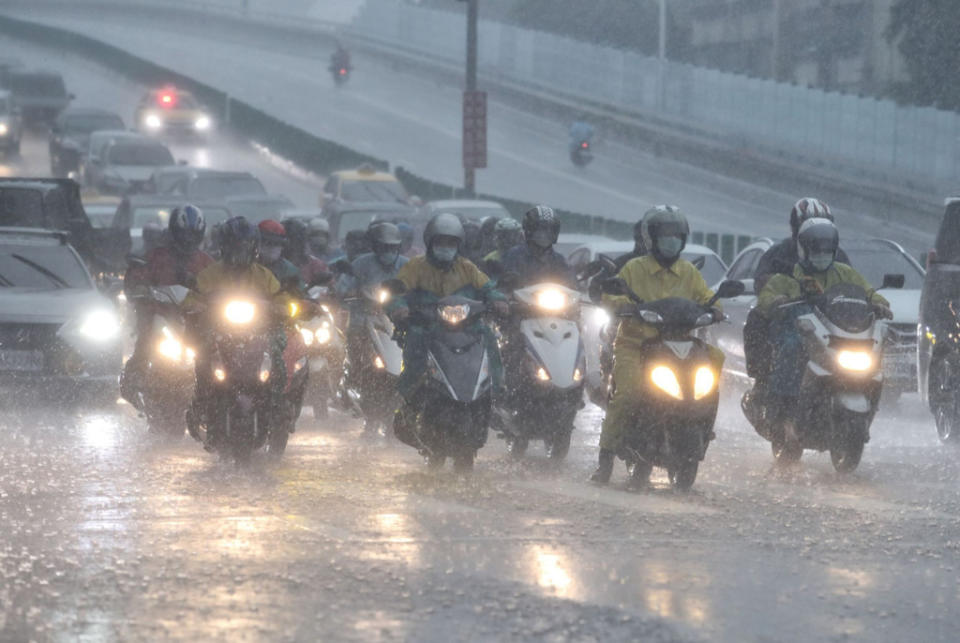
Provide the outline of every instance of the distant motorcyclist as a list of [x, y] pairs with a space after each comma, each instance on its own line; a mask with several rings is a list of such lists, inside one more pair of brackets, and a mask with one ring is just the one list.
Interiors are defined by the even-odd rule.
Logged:
[[462, 255], [476, 265], [481, 265], [484, 256], [483, 249], [483, 243], [480, 225], [477, 221], [458, 215], [461, 219], [465, 233], [464, 243], [461, 251]]
[[167, 244], [167, 236], [163, 227], [159, 223], [149, 222], [142, 229], [142, 257], [147, 258], [153, 250]]
[[560, 230], [560, 222], [552, 208], [538, 204], [526, 212], [522, 224], [525, 242], [509, 250], [504, 254], [502, 263], [504, 273], [513, 273], [518, 277], [517, 288], [535, 283], [550, 282], [576, 287], [575, 277], [565, 258], [553, 249], [553, 245], [557, 242]]
[[337, 70], [342, 69], [351, 70], [351, 57], [349, 51], [343, 46], [341, 42], [337, 41], [335, 51], [331, 54], [330, 61], [330, 66], [331, 70]]
[[756, 309], [769, 323], [769, 342], [773, 349], [769, 379], [758, 380], [757, 386], [768, 388], [759, 396], [772, 412], [773, 429], [784, 433], [778, 439], [797, 439], [788, 425], [794, 416], [806, 359], [802, 341], [795, 324], [796, 316], [807, 312], [802, 306], [781, 308], [783, 304], [819, 295], [840, 284], [848, 283], [861, 287], [869, 293], [878, 318], [892, 319], [889, 303], [855, 269], [837, 259], [839, 252], [839, 233], [833, 222], [826, 218], [812, 218], [802, 223], [797, 236], [797, 252], [799, 259], [790, 274], [774, 274], [759, 293]]
[[404, 221], [400, 221], [396, 223], [401, 239], [401, 244], [400, 251], [402, 256], [410, 258], [414, 255], [414, 236], [415, 232], [413, 227], [408, 223]]
[[270, 270], [281, 285], [281, 289], [297, 297], [304, 297], [306, 290], [299, 268], [282, 255], [287, 246], [287, 238], [285, 227], [280, 223], [274, 220], [264, 220], [257, 225], [260, 235], [259, 262]]
[[[651, 302], [670, 297], [683, 297], [704, 305], [709, 303], [713, 295], [698, 269], [691, 263], [680, 258], [689, 236], [689, 225], [685, 216], [676, 206], [658, 206], [648, 211], [643, 220], [641, 230], [644, 245], [651, 253], [629, 261], [618, 274], [642, 301]], [[602, 427], [598, 468], [590, 479], [603, 485], [609, 481], [623, 432], [633, 425], [635, 416], [643, 410], [636, 408], [635, 384], [638, 378], [644, 377], [644, 343], [658, 332], [651, 326], [631, 316], [620, 323], [614, 347], [614, 372], [615, 391], [609, 403]], [[626, 297], [604, 295], [604, 302], [613, 310], [632, 310], [637, 306]], [[723, 359], [721, 351], [715, 349], [710, 352], [719, 366]], [[719, 309], [714, 309], [714, 315], [721, 315]]]
[[[270, 313], [275, 320], [271, 332], [271, 378], [278, 396], [286, 381], [286, 371], [282, 356], [286, 343], [281, 312], [288, 310], [289, 298], [281, 292], [281, 285], [270, 270], [256, 261], [260, 243], [259, 229], [244, 217], [238, 216], [224, 222], [220, 233], [221, 259], [209, 265], [197, 275], [195, 288], [184, 301], [182, 307], [187, 319], [188, 331], [197, 349], [196, 364], [197, 381], [195, 395], [191, 410], [197, 419], [187, 425], [205, 424], [208, 428], [217, 425], [208, 421], [211, 384], [210, 378], [211, 326], [209, 303], [211, 298], [234, 291], [241, 291], [274, 303], [275, 309]], [[220, 436], [208, 434], [207, 449], [213, 449]]]
[[310, 248], [313, 255], [330, 265], [331, 265], [340, 259], [345, 258], [345, 254], [339, 249], [332, 248], [330, 244], [331, 239], [329, 222], [325, 218], [319, 217], [313, 217], [308, 224], [308, 231]]
[[[190, 288], [195, 286], [197, 275], [213, 262], [212, 258], [199, 248], [204, 236], [206, 225], [202, 210], [189, 204], [174, 209], [170, 214], [168, 225], [168, 243], [154, 248], [146, 255], [145, 263], [132, 265], [124, 278], [124, 291], [129, 301], [135, 301], [138, 289], [154, 286], [180, 285]], [[151, 308], [138, 305], [136, 309], [136, 339], [133, 353], [125, 365], [121, 381], [121, 396], [139, 410], [139, 393], [143, 385], [143, 377], [151, 349], [150, 343], [154, 312]]]
[[481, 254], [484, 260], [491, 253], [497, 250], [496, 241], [496, 225], [500, 219], [494, 216], [487, 216], [480, 219], [479, 223], [480, 227], [481, 249]]
[[300, 270], [302, 280], [307, 289], [314, 286], [327, 284], [332, 280], [333, 276], [326, 262], [315, 256], [311, 251], [308, 226], [299, 219], [290, 218], [283, 221], [287, 243], [283, 250], [283, 256]]
[[[421, 381], [427, 369], [427, 342], [431, 328], [421, 320], [411, 323], [411, 309], [419, 308], [429, 303], [457, 293], [490, 303], [499, 314], [507, 314], [508, 308], [504, 296], [496, 290], [492, 281], [471, 262], [459, 254], [465, 235], [462, 224], [456, 215], [444, 213], [435, 216], [427, 224], [423, 236], [426, 254], [412, 259], [398, 270], [396, 277], [406, 287], [406, 293], [393, 299], [388, 306], [388, 312], [397, 325], [405, 329], [403, 348], [403, 369], [397, 385], [404, 403], [395, 415], [394, 430], [400, 440], [407, 442], [415, 424], [415, 418], [422, 404]], [[491, 330], [484, 325], [482, 332], [492, 359], [491, 369], [496, 388], [502, 385], [502, 372], [496, 340]]]
[[347, 261], [351, 262], [359, 256], [373, 251], [369, 241], [366, 230], [351, 230], [346, 233], [344, 240], [344, 249]]
[[571, 153], [577, 150], [583, 142], [591, 142], [595, 133], [593, 125], [586, 121], [584, 117], [580, 117], [571, 124], [569, 131], [569, 148]]
[[520, 245], [524, 242], [524, 238], [522, 225], [514, 219], [506, 217], [496, 221], [494, 232], [495, 249], [484, 257], [484, 263], [495, 262], [502, 263], [507, 252], [513, 248]]

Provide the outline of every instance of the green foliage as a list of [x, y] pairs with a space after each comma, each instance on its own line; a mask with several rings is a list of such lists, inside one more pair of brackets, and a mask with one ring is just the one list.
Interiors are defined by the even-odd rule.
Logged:
[[891, 10], [891, 21], [886, 33], [888, 41], [896, 43], [905, 60], [910, 80], [894, 90], [898, 98], [915, 104], [932, 105], [943, 109], [960, 110], [960, 85], [957, 81], [957, 71], [960, 67], [960, 40], [957, 36], [960, 32], [960, 3], [956, 0], [897, 0]]

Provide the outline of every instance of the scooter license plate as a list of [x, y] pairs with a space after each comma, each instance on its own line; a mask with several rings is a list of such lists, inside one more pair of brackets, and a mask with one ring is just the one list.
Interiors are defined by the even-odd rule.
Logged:
[[43, 355], [42, 351], [20, 350], [0, 350], [0, 370], [6, 371], [27, 372], [37, 372], [43, 370]]

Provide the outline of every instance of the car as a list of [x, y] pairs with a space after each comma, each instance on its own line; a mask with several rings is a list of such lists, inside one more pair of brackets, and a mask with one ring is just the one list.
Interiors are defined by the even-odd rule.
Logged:
[[228, 197], [222, 200], [228, 209], [236, 216], [243, 216], [252, 222], [257, 223], [269, 219], [279, 220], [285, 218], [287, 212], [295, 208], [294, 202], [282, 195], [267, 194], [263, 195], [253, 195]]
[[68, 106], [74, 95], [67, 92], [62, 75], [53, 71], [16, 69], [10, 71], [7, 78], [6, 87], [12, 93], [15, 105], [21, 109], [24, 119], [33, 123], [51, 124], [59, 113]]
[[4, 227], [0, 229], [0, 374], [0, 384], [17, 386], [34, 386], [46, 397], [59, 395], [113, 404], [118, 398], [117, 384], [121, 366], [122, 333], [120, 320], [113, 302], [99, 291], [77, 252], [68, 242], [68, 233], [32, 228]]
[[142, 192], [148, 189], [150, 177], [156, 169], [176, 164], [171, 151], [163, 144], [151, 138], [134, 133], [107, 130], [95, 132], [91, 135], [88, 153], [81, 166], [81, 172], [85, 185], [106, 194], [122, 194]]
[[[169, 214], [176, 207], [184, 205], [185, 201], [182, 197], [171, 195], [140, 194], [125, 197], [116, 209], [110, 226], [116, 229], [128, 230], [131, 241], [131, 253], [141, 254], [143, 249], [143, 227], [152, 223], [165, 230], [169, 222]], [[225, 204], [220, 202], [197, 202], [191, 202], [202, 210], [206, 223], [208, 241], [214, 227], [230, 218], [233, 214]]]
[[354, 170], [347, 170], [332, 172], [326, 182], [318, 204], [322, 207], [331, 202], [380, 202], [410, 204], [412, 199], [402, 184], [395, 176], [387, 172], [377, 171], [373, 166], [366, 164]]
[[25, 65], [19, 58], [8, 56], [0, 56], [0, 88], [7, 88], [9, 80], [9, 77], [12, 72], [25, 69]]
[[[617, 240], [597, 235], [569, 233], [560, 234], [555, 249], [567, 258], [568, 262], [575, 271], [582, 268], [602, 254], [614, 259], [633, 251], [635, 244], [633, 240]], [[716, 252], [703, 245], [687, 243], [682, 254], [683, 258], [696, 264], [707, 283], [712, 284], [719, 280], [728, 268]]]
[[422, 238], [422, 233], [429, 216], [410, 205], [397, 202], [393, 203], [378, 201], [373, 202], [346, 202], [332, 203], [323, 209], [323, 216], [330, 222], [331, 245], [342, 246], [348, 232], [358, 230], [366, 231], [372, 221], [404, 222], [413, 226], [415, 249]]
[[[842, 239], [841, 246], [848, 256], [853, 267], [875, 288], [883, 288], [886, 275], [904, 275], [903, 288], [884, 288], [882, 294], [890, 303], [895, 318], [888, 322], [883, 348], [885, 381], [884, 392], [889, 401], [905, 392], [917, 390], [916, 354], [917, 348], [917, 329], [921, 289], [923, 285], [925, 269], [898, 244], [888, 239], [856, 239]], [[723, 310], [729, 317], [729, 322], [711, 327], [711, 338], [726, 355], [724, 369], [728, 374], [740, 379], [747, 378], [743, 345], [743, 329], [749, 312], [756, 303], [754, 275], [761, 257], [774, 243], [771, 239], [762, 238], [747, 246], [736, 258], [725, 275], [713, 282], [718, 285], [724, 279], [742, 281], [745, 286], [744, 295], [723, 301]]]
[[153, 135], [196, 136], [205, 137], [214, 129], [214, 121], [212, 113], [203, 107], [190, 92], [171, 86], [146, 91], [140, 101], [134, 115], [134, 125], [141, 133]]
[[48, 147], [52, 174], [56, 176], [66, 176], [71, 172], [79, 171], [81, 160], [86, 155], [92, 132], [102, 130], [125, 130], [125, 124], [120, 116], [107, 110], [87, 108], [67, 108], [58, 115], [51, 128]]
[[94, 228], [83, 207], [79, 185], [70, 179], [20, 177], [0, 177], [0, 225], [41, 229], [54, 229], [69, 232], [71, 244], [83, 258], [91, 272], [97, 275], [111, 275], [122, 274], [126, 264], [126, 255], [130, 247], [129, 232]]
[[111, 227], [119, 206], [122, 201], [119, 197], [114, 196], [96, 195], [82, 195], [83, 206], [88, 218], [95, 229], [106, 229]]
[[267, 191], [261, 182], [249, 172], [237, 172], [187, 166], [173, 166], [156, 170], [150, 178], [152, 193], [177, 195], [196, 200], [220, 199], [233, 196], [266, 195]]
[[12, 94], [7, 91], [0, 90], [0, 145], [7, 155], [14, 154], [19, 154], [23, 128], [20, 108], [14, 104]]
[[440, 213], [452, 213], [462, 215], [467, 218], [479, 221], [488, 217], [493, 217], [497, 219], [511, 217], [510, 213], [499, 203], [495, 201], [472, 199], [462, 199], [458, 200], [438, 200], [429, 202], [424, 205], [424, 209], [430, 217]]

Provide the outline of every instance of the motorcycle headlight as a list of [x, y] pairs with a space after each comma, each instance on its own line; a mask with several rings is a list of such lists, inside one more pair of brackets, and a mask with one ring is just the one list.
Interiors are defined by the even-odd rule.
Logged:
[[679, 400], [683, 398], [679, 382], [673, 370], [666, 366], [661, 365], [652, 369], [650, 376], [652, 383], [658, 388], [672, 397]]
[[387, 303], [390, 299], [390, 292], [384, 288], [377, 291], [377, 301], [381, 304]]
[[168, 359], [176, 362], [180, 362], [183, 352], [183, 348], [181, 343], [174, 338], [170, 337], [164, 337], [157, 346], [157, 352], [162, 356]]
[[460, 304], [456, 305], [449, 305], [440, 307], [439, 312], [441, 319], [445, 322], [452, 325], [456, 325], [462, 322], [468, 317], [470, 309], [469, 304]]
[[153, 130], [158, 130], [163, 126], [163, 122], [159, 115], [155, 114], [148, 114], [144, 120], [144, 124], [148, 129]]
[[196, 130], [200, 131], [204, 131], [209, 130], [212, 124], [211, 119], [207, 116], [203, 115], [205, 116], [201, 116], [196, 120], [194, 125]]
[[256, 313], [256, 308], [254, 304], [248, 301], [242, 300], [233, 300], [228, 302], [224, 309], [224, 317], [230, 323], [236, 325], [246, 325], [253, 321]]
[[385, 368], [385, 364], [382, 358], [378, 355], [376, 355], [374, 359], [374, 364], [376, 368], [381, 370]]
[[314, 338], [314, 333], [310, 329], [304, 328], [300, 328], [299, 330], [305, 345], [308, 346], [312, 345]]
[[568, 305], [568, 300], [567, 295], [558, 289], [554, 288], [547, 288], [539, 291], [536, 296], [537, 306], [542, 309], [550, 311], [560, 311], [565, 309]]
[[223, 367], [218, 366], [213, 369], [213, 373], [216, 380], [220, 382], [225, 381], [226, 377], [226, 373]]
[[842, 369], [855, 372], [863, 372], [868, 371], [873, 368], [874, 360], [872, 354], [866, 351], [842, 350], [837, 355], [837, 363]]
[[325, 344], [329, 342], [332, 338], [332, 334], [328, 323], [324, 322], [316, 331], [315, 334], [316, 340], [321, 344]]
[[575, 368], [573, 375], [573, 380], [576, 382], [580, 382], [583, 378], [583, 374], [580, 368], [578, 367], [579, 368]]
[[539, 367], [536, 374], [538, 379], [541, 381], [548, 381], [551, 379], [549, 374], [543, 367]]
[[606, 326], [611, 320], [610, 315], [606, 309], [598, 307], [594, 309], [592, 316], [593, 321], [597, 326], [602, 327]]
[[121, 325], [115, 313], [107, 310], [99, 310], [89, 313], [83, 320], [79, 328], [79, 332], [85, 337], [95, 342], [105, 342], [113, 339], [117, 337], [119, 333]]
[[299, 313], [300, 309], [299, 305], [295, 302], [290, 302], [288, 306], [288, 310], [290, 318], [295, 318]]
[[695, 373], [694, 388], [694, 398], [698, 400], [710, 394], [714, 389], [717, 380], [716, 376], [711, 368], [707, 366], [700, 366]]
[[271, 374], [271, 368], [272, 362], [269, 354], [264, 353], [261, 363], [259, 371], [259, 379], [262, 383], [266, 383], [269, 379]]

